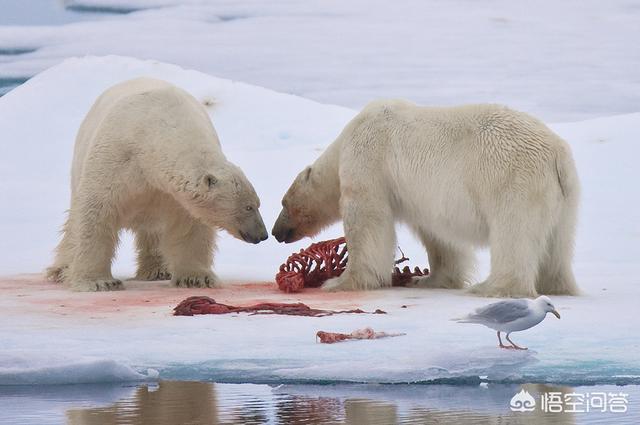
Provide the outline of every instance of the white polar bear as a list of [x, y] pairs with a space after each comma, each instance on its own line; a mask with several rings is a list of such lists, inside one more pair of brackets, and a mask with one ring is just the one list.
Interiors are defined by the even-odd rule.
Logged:
[[578, 178], [568, 145], [539, 121], [526, 114], [496, 105], [472, 105], [449, 108], [420, 107], [404, 100], [372, 102], [349, 123], [339, 136], [314, 163], [299, 174], [283, 198], [283, 208], [273, 229], [275, 238], [288, 243], [317, 234], [322, 228], [342, 218], [349, 251], [348, 269], [340, 276], [325, 283], [324, 289], [354, 290], [390, 286], [396, 240], [394, 221], [404, 222], [413, 230], [426, 249], [431, 270], [430, 276], [414, 280], [415, 285], [440, 288], [463, 288], [473, 269], [473, 246], [489, 245], [491, 250], [491, 272], [486, 282], [472, 287], [473, 292], [489, 296], [519, 296], [534, 297], [538, 294], [578, 294], [571, 267], [579, 192]]
[[251, 184], [240, 169], [225, 158], [216, 133], [204, 107], [188, 93], [166, 82], [145, 78], [140, 78], [121, 83], [105, 91], [97, 100], [82, 123], [77, 136], [71, 173], [71, 205], [62, 240], [58, 246], [54, 265], [47, 270], [50, 279], [67, 283], [72, 289], [86, 291], [121, 289], [123, 283], [111, 276], [111, 263], [118, 240], [118, 230], [125, 228], [135, 232], [138, 261], [137, 279], [145, 280], [170, 278], [176, 286], [211, 287], [218, 281], [211, 269], [217, 228], [225, 229], [234, 236], [247, 242], [258, 243], [268, 236], [258, 209], [260, 202]]

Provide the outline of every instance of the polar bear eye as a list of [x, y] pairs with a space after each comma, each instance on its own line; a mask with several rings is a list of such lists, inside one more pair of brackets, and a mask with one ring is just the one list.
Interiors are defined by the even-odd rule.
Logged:
[[251, 206], [246, 206], [245, 209], [247, 211], [252, 211], [253, 209], [253, 207]]
[[207, 174], [204, 178], [204, 180], [207, 186], [210, 188], [216, 185], [218, 181], [218, 179], [214, 176], [210, 174]]

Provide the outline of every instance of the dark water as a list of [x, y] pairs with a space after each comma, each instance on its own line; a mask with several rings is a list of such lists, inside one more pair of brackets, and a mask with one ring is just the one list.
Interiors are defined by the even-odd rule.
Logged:
[[[82, 21], [106, 18], [121, 14], [133, 12], [136, 8], [118, 7], [102, 7], [96, 8], [79, 6], [64, 0], [0, 0], [0, 25], [15, 26], [48, 25], [59, 25]], [[24, 45], [8, 46], [1, 44], [0, 49], [0, 63], [7, 63], [22, 55], [27, 55], [37, 50], [37, 46]], [[27, 80], [31, 76], [18, 76], [14, 77], [0, 77], [0, 97]]]
[[[290, 385], [275, 386], [244, 384], [221, 384], [187, 381], [162, 381], [156, 384], [133, 385], [79, 385], [32, 387], [0, 387], [0, 423], [5, 424], [134, 425], [227, 424], [461, 424], [640, 424], [640, 386], [609, 386], [565, 387], [534, 384], [515, 385], [461, 386], [439, 385]], [[627, 394], [627, 413], [592, 411], [588, 413], [544, 413], [540, 405], [532, 412], [512, 412], [509, 406], [511, 398], [523, 389], [536, 397], [541, 394]]]
[[5, 78], [0, 77], [0, 96], [4, 95], [9, 91], [18, 86], [24, 83], [29, 78], [25, 77]]
[[128, 13], [136, 10], [135, 8], [119, 7], [103, 7], [95, 8], [75, 5], [74, 3], [63, 0], [0, 0], [0, 25], [58, 25], [100, 18], [108, 15]]

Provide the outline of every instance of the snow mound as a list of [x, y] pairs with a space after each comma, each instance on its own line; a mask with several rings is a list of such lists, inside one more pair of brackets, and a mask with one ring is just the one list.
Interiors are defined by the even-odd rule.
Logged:
[[[485, 2], [444, 2], [440, 0], [409, 0], [395, 2], [377, 0], [269, 1], [244, 0], [224, 1], [199, 0], [65, 0], [65, 5], [79, 12], [112, 12], [66, 25], [0, 26], [0, 49], [23, 51], [27, 53], [0, 58], [0, 78], [29, 77], [72, 56], [114, 54], [161, 60], [215, 75], [232, 78], [321, 101], [359, 108], [375, 97], [405, 97], [423, 104], [440, 105], [459, 103], [500, 102], [531, 112], [546, 119], [569, 120], [636, 111], [640, 90], [636, 72], [640, 67], [640, 56], [634, 47], [640, 11], [632, 1], [566, 1], [542, 0], [524, 3], [507, 0], [494, 0], [489, 8]], [[37, 6], [25, 6], [26, 10], [38, 11]]]

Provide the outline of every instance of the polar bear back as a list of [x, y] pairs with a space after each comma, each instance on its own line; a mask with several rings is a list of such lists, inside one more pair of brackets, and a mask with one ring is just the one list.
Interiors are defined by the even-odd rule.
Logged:
[[[386, 187], [384, 193], [391, 194], [401, 221], [417, 222], [416, 214], [440, 227], [448, 228], [447, 233], [452, 236], [459, 234], [461, 239], [486, 240], [489, 230], [488, 217], [496, 217], [495, 210], [511, 196], [535, 197], [538, 192], [545, 192], [544, 197], [560, 197], [564, 195], [558, 181], [558, 172], [564, 170], [568, 188], [578, 185], [568, 145], [538, 120], [526, 114], [499, 105], [483, 104], [444, 108], [422, 107], [403, 100], [383, 100], [371, 103], [347, 126], [337, 141], [340, 147], [340, 180], [343, 185], [359, 184], [370, 185], [377, 178], [376, 184]], [[570, 162], [569, 167], [558, 167], [558, 162]], [[438, 208], [424, 208], [427, 204]]]
[[352, 144], [363, 143], [360, 148], [366, 148], [365, 144], [372, 144], [375, 138], [376, 149], [385, 162], [395, 159], [399, 161], [416, 157], [422, 161], [458, 161], [466, 166], [483, 166], [482, 161], [489, 161], [492, 169], [504, 171], [511, 168], [516, 160], [520, 171], [532, 171], [542, 162], [567, 149], [566, 143], [546, 127], [543, 123], [527, 114], [500, 105], [486, 104], [468, 105], [445, 108], [419, 106], [403, 100], [375, 101], [367, 106], [349, 126], [355, 127], [348, 131], [349, 136], [358, 131], [363, 132], [368, 140], [359, 142], [358, 138], [348, 137]]
[[[76, 138], [72, 167], [72, 194], [76, 190], [91, 152], [97, 151], [102, 143], [119, 144], [118, 149], [108, 148], [109, 152], [143, 151], [148, 161], [161, 160], [153, 157], [159, 154], [185, 158], [185, 162], [213, 157], [224, 158], [217, 135], [212, 125], [205, 108], [187, 92], [166, 82], [150, 78], [137, 78], [116, 85], [105, 91], [95, 102], [82, 123]], [[179, 133], [181, 137], [171, 137]]]

